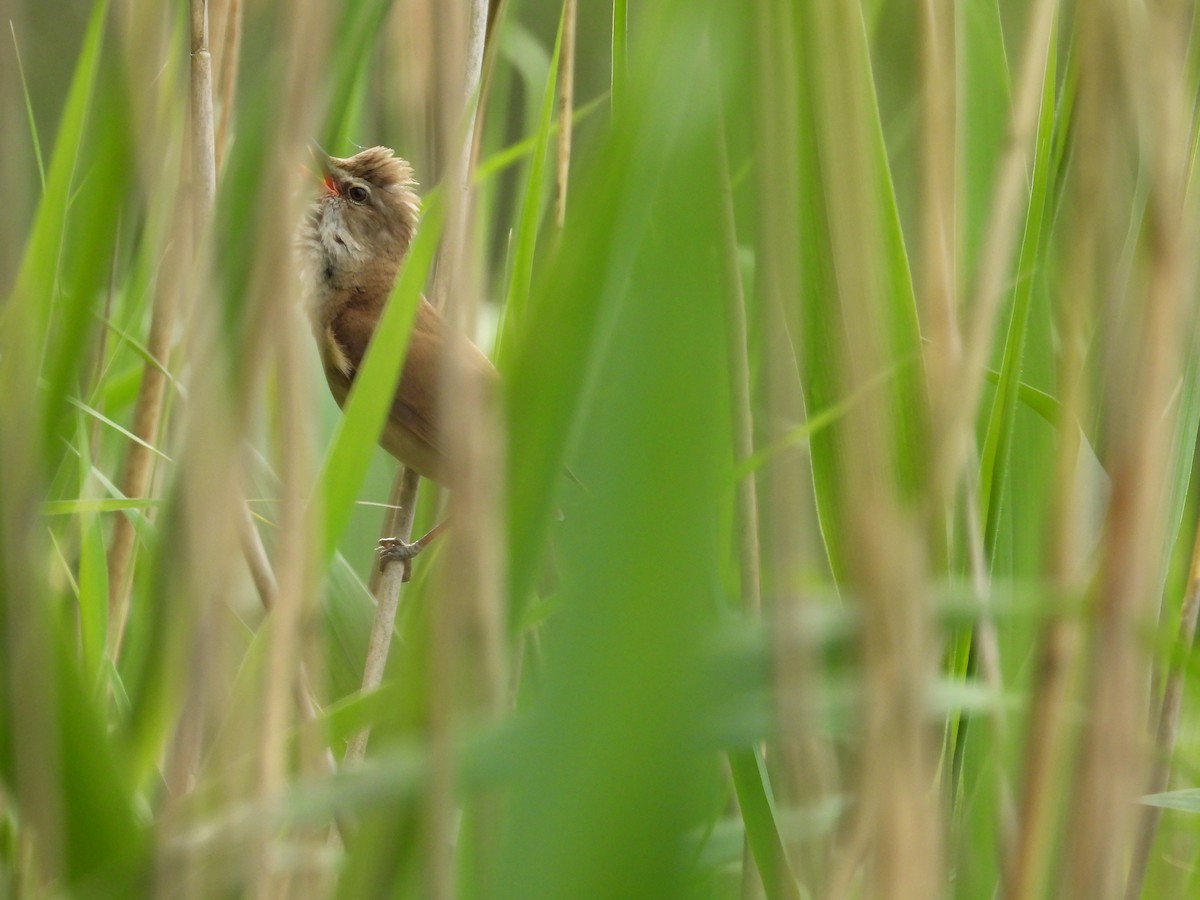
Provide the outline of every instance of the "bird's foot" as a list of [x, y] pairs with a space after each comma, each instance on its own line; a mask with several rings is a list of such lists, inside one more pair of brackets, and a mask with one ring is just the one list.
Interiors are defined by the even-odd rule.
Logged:
[[380, 572], [384, 570], [389, 562], [398, 561], [403, 565], [403, 582], [409, 581], [411, 577], [411, 560], [448, 527], [450, 521], [448, 517], [416, 541], [410, 543], [398, 538], [384, 538], [379, 541], [377, 550], [380, 562]]
[[384, 571], [390, 562], [399, 562], [403, 567], [402, 582], [408, 582], [411, 577], [411, 561], [423, 550], [425, 545], [420, 541], [410, 543], [397, 538], [382, 538], [378, 543], [377, 552], [379, 560], [380, 572]]

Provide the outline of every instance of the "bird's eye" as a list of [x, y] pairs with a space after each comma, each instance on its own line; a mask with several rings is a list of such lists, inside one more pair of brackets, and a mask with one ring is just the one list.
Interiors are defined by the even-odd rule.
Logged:
[[351, 201], [357, 204], [364, 204], [369, 198], [369, 192], [367, 188], [358, 184], [354, 184], [347, 190], [347, 195]]

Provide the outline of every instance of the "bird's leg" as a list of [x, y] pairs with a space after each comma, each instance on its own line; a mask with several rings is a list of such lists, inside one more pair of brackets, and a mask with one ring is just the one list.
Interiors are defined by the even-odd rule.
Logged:
[[411, 577], [411, 561], [449, 525], [450, 521], [448, 517], [417, 540], [410, 543], [397, 538], [384, 538], [379, 541], [377, 551], [379, 559], [380, 571], [383, 571], [389, 562], [398, 561], [403, 565], [403, 582], [409, 581]]

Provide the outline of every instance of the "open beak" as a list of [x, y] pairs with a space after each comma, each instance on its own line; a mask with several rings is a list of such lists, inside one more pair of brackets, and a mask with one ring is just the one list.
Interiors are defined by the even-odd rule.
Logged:
[[335, 175], [335, 167], [330, 158], [315, 141], [311, 141], [309, 148], [317, 171], [328, 196], [340, 196], [340, 190]]

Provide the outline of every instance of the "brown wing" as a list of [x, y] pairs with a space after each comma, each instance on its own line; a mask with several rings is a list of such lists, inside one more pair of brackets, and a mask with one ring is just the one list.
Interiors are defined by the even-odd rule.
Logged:
[[447, 340], [453, 340], [460, 350], [461, 356], [473, 376], [484, 381], [488, 393], [499, 377], [490, 360], [472, 343], [464, 337], [452, 334], [435, 308], [422, 298], [416, 315], [409, 343], [404, 369], [391, 412], [392, 419], [402, 421], [441, 456], [445, 449], [438, 408], [438, 391]]
[[422, 299], [418, 308], [409, 340], [405, 364], [391, 410], [391, 418], [402, 422], [422, 440], [440, 453], [444, 451], [438, 414], [437, 393], [445, 339], [445, 328], [440, 316], [428, 302]]
[[[393, 456], [426, 477], [445, 483], [444, 442], [438, 415], [437, 394], [441, 362], [448, 331], [441, 317], [423, 298], [414, 321], [404, 368], [380, 443]], [[346, 307], [332, 321], [327, 333], [330, 350], [322, 349], [327, 378], [340, 405], [363, 358], [377, 321], [376, 316], [361, 309]], [[496, 373], [489, 360], [465, 338], [458, 338], [473, 370], [490, 384], [496, 380]], [[335, 370], [344, 361], [345, 387], [340, 397], [335, 383], [337, 372], [330, 374], [331, 362]]]

